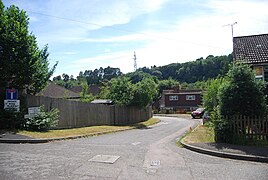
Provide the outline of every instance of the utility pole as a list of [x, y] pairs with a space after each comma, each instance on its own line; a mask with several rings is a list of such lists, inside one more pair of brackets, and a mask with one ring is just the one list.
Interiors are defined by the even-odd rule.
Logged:
[[[237, 22], [236, 22], [222, 26], [225, 27], [226, 26], [230, 26], [231, 27], [232, 39], [232, 45], [234, 49], [234, 44], [233, 37], [234, 39], [233, 30], [233, 26], [237, 24]], [[233, 49], [233, 57], [235, 57], [235, 53]]]
[[233, 40], [233, 36], [234, 38], [233, 33], [233, 26], [237, 24], [237, 22], [236, 22], [222, 26], [225, 27], [226, 26], [230, 26], [231, 28], [232, 38], [232, 42]]
[[136, 59], [137, 61], [135, 50], [134, 52], [134, 59], [133, 57], [134, 61], [134, 73], [137, 69], [137, 63]]

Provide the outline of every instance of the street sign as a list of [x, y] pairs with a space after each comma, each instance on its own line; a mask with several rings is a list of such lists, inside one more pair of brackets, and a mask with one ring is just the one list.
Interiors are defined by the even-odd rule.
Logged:
[[7, 110], [18, 112], [19, 112], [20, 108], [20, 100], [4, 100], [4, 109]]
[[29, 117], [33, 117], [37, 115], [39, 112], [40, 114], [40, 107], [29, 107], [28, 110], [28, 115]]
[[6, 89], [6, 100], [17, 100], [18, 98], [18, 90], [16, 89]]

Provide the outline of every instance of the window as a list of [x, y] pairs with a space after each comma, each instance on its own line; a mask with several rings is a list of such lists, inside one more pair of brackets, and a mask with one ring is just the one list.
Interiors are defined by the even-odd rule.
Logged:
[[177, 101], [178, 100], [178, 96], [176, 95], [171, 95], [173, 96], [169, 96], [169, 100], [172, 101]]
[[186, 95], [186, 100], [195, 100], [195, 95]]

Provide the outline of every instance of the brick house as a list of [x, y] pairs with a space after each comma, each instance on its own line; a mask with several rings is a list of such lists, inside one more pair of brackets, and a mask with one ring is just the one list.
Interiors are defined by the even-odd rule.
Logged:
[[173, 111], [178, 112], [182, 112], [191, 111], [199, 107], [202, 103], [202, 91], [200, 90], [183, 90], [175, 89], [173, 90], [164, 90], [162, 94], [162, 96], [159, 102], [160, 102], [160, 109], [163, 110]]
[[234, 37], [233, 40], [233, 49], [234, 61], [240, 61], [249, 64], [255, 70], [256, 74], [256, 78], [261, 79], [268, 82], [268, 34], [261, 34], [257, 35], [246, 36]]

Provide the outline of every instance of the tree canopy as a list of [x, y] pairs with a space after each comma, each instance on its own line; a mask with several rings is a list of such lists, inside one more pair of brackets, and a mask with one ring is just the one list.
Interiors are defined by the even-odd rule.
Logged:
[[50, 70], [49, 66], [48, 59], [49, 54], [47, 45], [43, 49], [39, 49], [37, 44], [36, 37], [29, 31], [28, 27], [29, 23], [29, 19], [25, 11], [21, 10], [17, 7], [13, 5], [5, 9], [2, 1], [0, 1], [0, 57], [1, 61], [0, 72], [0, 87], [9, 87], [21, 89], [26, 89], [28, 93], [32, 93], [34, 94], [40, 91], [46, 86], [49, 79], [53, 73], [57, 64], [54, 65]]
[[147, 77], [138, 82], [134, 84], [131, 80], [130, 77], [124, 76], [123, 76], [116, 78], [112, 79], [102, 91], [105, 92], [100, 94], [101, 98], [108, 98], [112, 100], [117, 104], [122, 105], [135, 106], [144, 107], [149, 104], [151, 103], [157, 98], [158, 92], [157, 84], [152, 77]]
[[193, 83], [198, 81], [202, 81], [218, 77], [219, 76], [223, 76], [227, 73], [229, 64], [232, 60], [232, 56], [231, 54], [227, 56], [217, 56], [209, 55], [206, 59], [200, 58], [195, 61], [193, 61], [182, 63], [174, 63], [167, 65], [158, 67], [154, 66], [150, 68], [142, 67], [144, 68], [139, 68], [138, 70], [149, 74], [156, 77], [161, 80], [171, 78], [180, 82]]
[[84, 72], [80, 71], [79, 76], [77, 78], [78, 80], [86, 78], [88, 85], [97, 84], [101, 84], [101, 82], [106, 81], [112, 80], [111, 79], [119, 76], [123, 74], [122, 73], [119, 68], [115, 68], [108, 66], [108, 67], [103, 69], [101, 66], [99, 69], [91, 70], [85, 70]]
[[213, 112], [216, 107], [217, 107], [219, 103], [218, 94], [220, 86], [224, 83], [224, 78], [219, 78], [211, 80], [208, 82], [208, 86], [206, 92], [204, 93], [203, 100], [203, 104], [206, 109], [206, 112], [207, 110], [209, 114]]
[[263, 91], [263, 82], [255, 79], [255, 75], [252, 69], [248, 65], [242, 64], [233, 64], [226, 77], [226, 82], [222, 83], [218, 93], [219, 99], [219, 106], [220, 114], [226, 116], [236, 115], [253, 116], [257, 116], [264, 115], [266, 108], [265, 97]]

